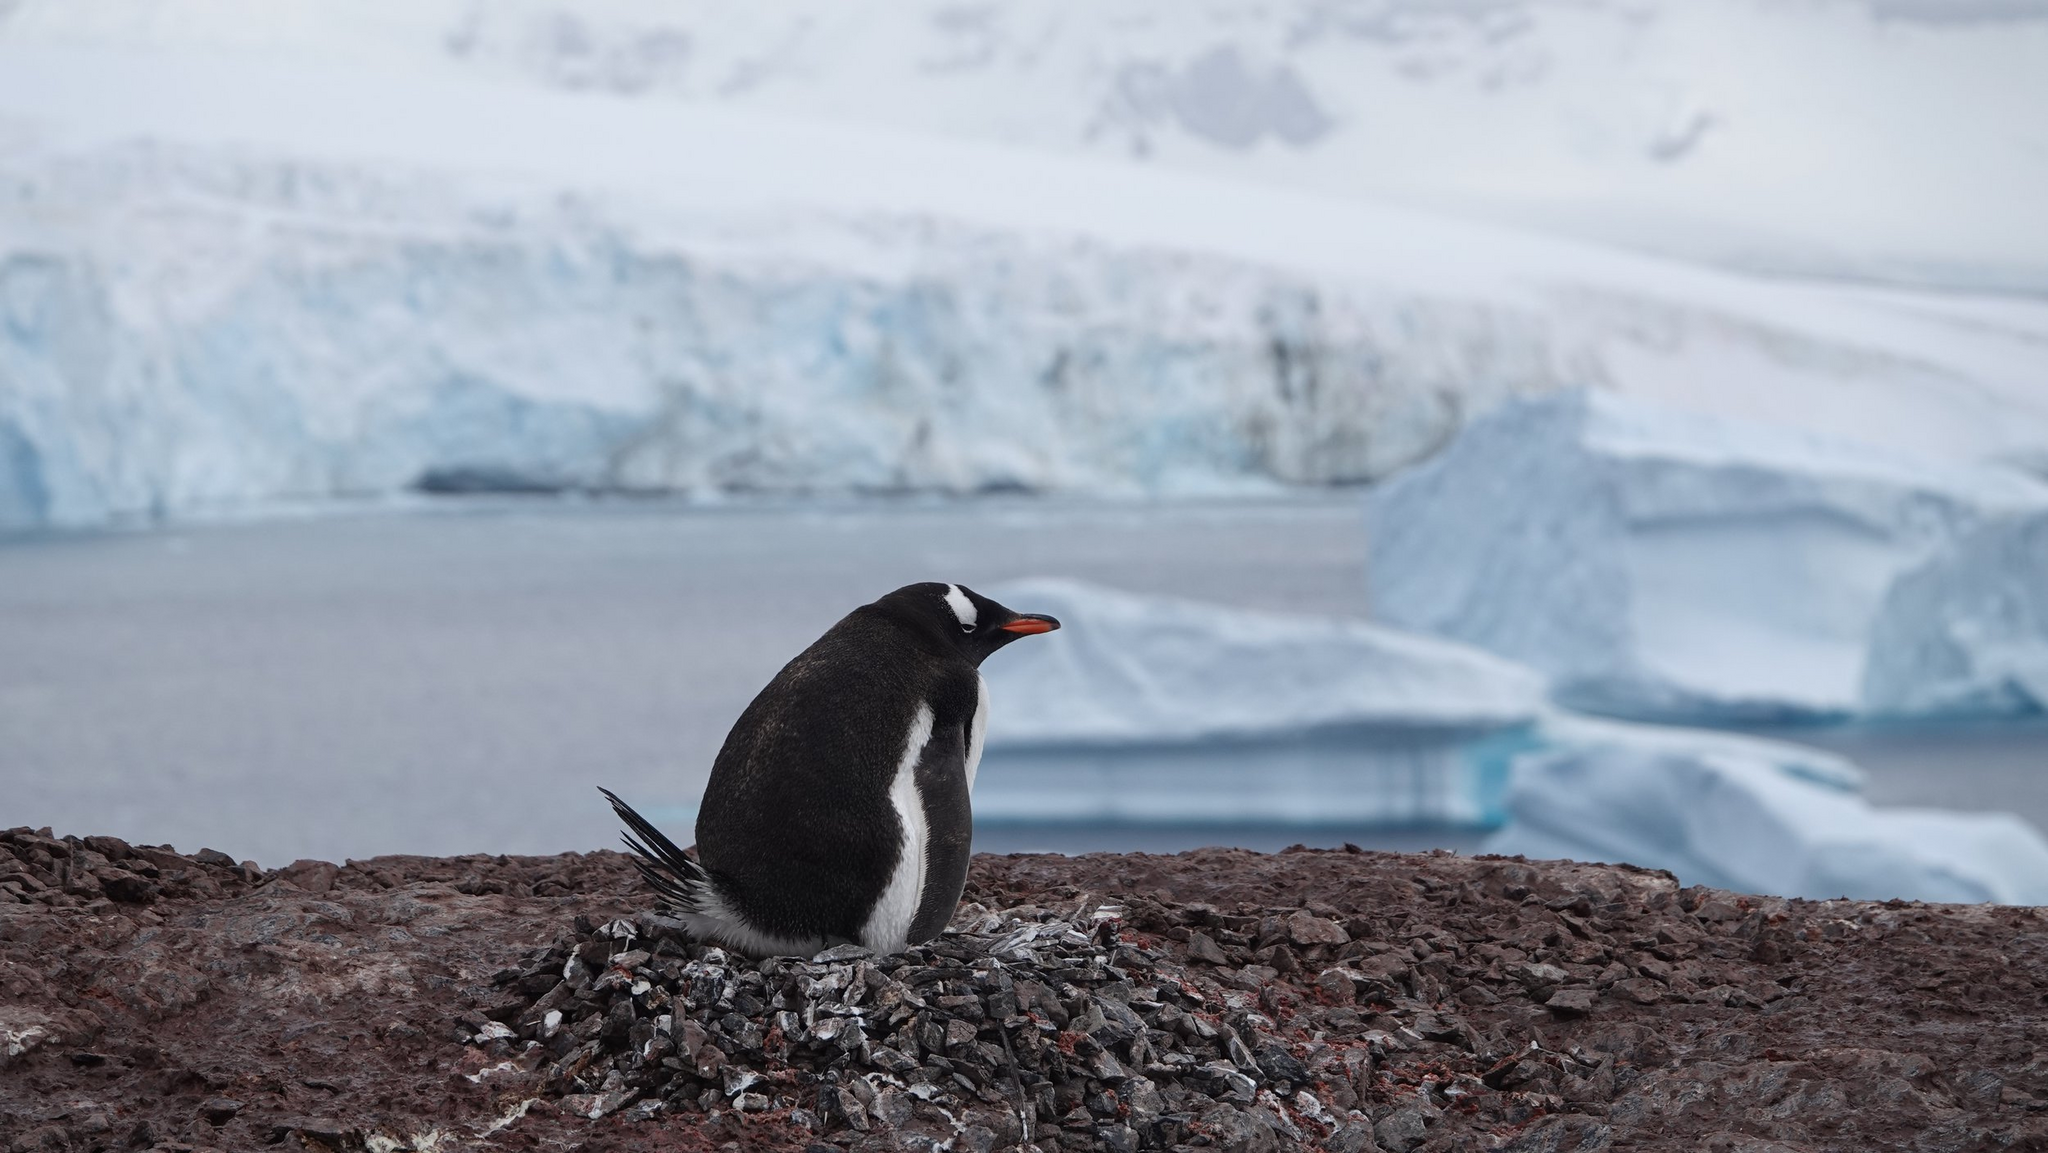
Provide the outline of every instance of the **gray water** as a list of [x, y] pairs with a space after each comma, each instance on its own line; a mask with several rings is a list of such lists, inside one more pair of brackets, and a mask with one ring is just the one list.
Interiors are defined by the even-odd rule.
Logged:
[[[983, 585], [1027, 575], [1059, 575], [1255, 608], [1363, 616], [1365, 539], [1355, 500], [1341, 496], [1215, 505], [1078, 505], [1039, 501], [712, 508], [633, 502], [467, 501], [298, 519], [0, 541], [0, 826], [27, 824], [195, 849], [205, 845], [273, 865], [306, 856], [337, 860], [385, 853], [550, 852], [615, 844], [615, 823], [594, 789], [602, 783], [648, 808], [693, 807], [726, 727], [774, 670], [853, 606], [907, 582], [936, 579]], [[2048, 829], [2048, 722], [2012, 726], [1774, 732], [1846, 751], [1870, 769], [1877, 801], [2011, 810]], [[1431, 830], [1101, 827], [981, 831], [977, 849], [1179, 849], [1204, 844], [1475, 848], [1474, 834]]]
[[2048, 716], [1991, 722], [1974, 721], [1822, 726], [1777, 726], [1745, 730], [1760, 735], [1821, 747], [1850, 757], [1867, 773], [1866, 794], [1875, 804], [1973, 810], [2005, 810], [2015, 812], [2039, 829], [2048, 830]]
[[726, 727], [777, 668], [850, 609], [904, 583], [937, 579], [978, 585], [1049, 573], [1254, 607], [1329, 613], [1359, 612], [1364, 547], [1355, 500], [1333, 498], [1219, 506], [1069, 505], [1042, 502], [709, 509], [659, 503], [455, 502], [417, 510], [18, 540], [0, 544], [0, 827], [23, 823], [195, 849], [206, 845], [271, 865], [306, 856], [338, 860], [384, 853], [549, 852], [616, 844], [616, 823], [594, 789], [600, 783], [650, 808], [695, 804]]

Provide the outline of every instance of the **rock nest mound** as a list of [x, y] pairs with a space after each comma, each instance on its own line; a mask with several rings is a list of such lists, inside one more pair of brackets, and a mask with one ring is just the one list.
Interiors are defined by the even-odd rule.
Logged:
[[[1254, 997], [1227, 993], [1124, 925], [1121, 906], [1084, 901], [1065, 913], [1027, 906], [993, 912], [970, 904], [939, 940], [889, 956], [846, 945], [812, 957], [750, 960], [689, 942], [678, 926], [654, 915], [600, 925], [573, 946], [545, 949], [497, 979], [541, 995], [499, 1015], [516, 1018], [516, 1029], [485, 1018], [475, 1039], [535, 1043], [546, 1052], [546, 1085], [575, 1113], [597, 1117], [624, 1109], [646, 1118], [672, 1108], [703, 1113], [787, 1111], [791, 1121], [822, 1135], [891, 1134], [904, 1147], [987, 1150], [1018, 1145], [1050, 1132], [1092, 1138], [1111, 1150], [1165, 1149], [1220, 1132], [1308, 1140], [1340, 1125], [1310, 1089], [1326, 1077], [1355, 1082], [1392, 1038], [1368, 1035], [1311, 1071], [1292, 1053]], [[1313, 917], [1309, 935], [1341, 940], [1343, 929]]]

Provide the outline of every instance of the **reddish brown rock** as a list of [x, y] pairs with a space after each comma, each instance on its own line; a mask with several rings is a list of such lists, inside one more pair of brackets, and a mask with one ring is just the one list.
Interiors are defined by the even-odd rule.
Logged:
[[1352, 939], [1342, 926], [1326, 918], [1303, 912], [1291, 915], [1286, 921], [1286, 931], [1289, 939], [1295, 944], [1304, 947], [1318, 945], [1345, 945]]
[[[977, 858], [966, 896], [989, 909], [1084, 910], [1073, 930], [1101, 954], [1082, 996], [1058, 970], [968, 999], [945, 972], [910, 990], [925, 1006], [892, 1027], [889, 999], [906, 995], [859, 957], [802, 976], [867, 1010], [825, 1030], [739, 980], [764, 969], [735, 959], [721, 978], [683, 973], [690, 960], [604, 932], [648, 903], [628, 863], [615, 853], [298, 863], [270, 876], [202, 856], [17, 829], [0, 836], [0, 1134], [35, 1147], [406, 1147], [424, 1132], [488, 1148], [800, 1149], [892, 1143], [898, 1130], [958, 1135], [957, 1147], [1014, 1148], [1027, 1137], [1041, 1148], [1311, 1148], [2034, 1148], [2048, 1140], [2048, 914], [2030, 909], [1771, 900], [1689, 888], [1642, 870], [1433, 855], [1320, 852]], [[1032, 1061], [1064, 1078], [1018, 1094], [993, 1028], [1008, 1019], [1041, 1039]], [[613, 1077], [622, 1062], [674, 1062], [665, 1097], [649, 1099]], [[107, 869], [159, 887], [149, 905], [106, 900]], [[1123, 920], [1088, 921], [1085, 910], [1122, 899]], [[917, 1093], [948, 1095], [957, 1130]], [[637, 994], [638, 970], [657, 970], [668, 976]]]

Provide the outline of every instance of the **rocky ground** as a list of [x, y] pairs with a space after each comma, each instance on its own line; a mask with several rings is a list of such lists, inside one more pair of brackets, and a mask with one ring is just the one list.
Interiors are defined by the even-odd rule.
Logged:
[[620, 854], [305, 862], [274, 871], [226, 858], [18, 828], [0, 834], [0, 1150], [198, 1149], [452, 1150], [465, 1149], [1070, 1149], [1595, 1150], [2048, 1149], [2048, 917], [2043, 910], [1758, 899], [1678, 886], [1664, 873], [1506, 859], [1319, 851], [977, 858], [963, 909], [944, 938], [894, 958], [847, 949], [815, 959], [752, 962], [689, 943], [653, 915]]

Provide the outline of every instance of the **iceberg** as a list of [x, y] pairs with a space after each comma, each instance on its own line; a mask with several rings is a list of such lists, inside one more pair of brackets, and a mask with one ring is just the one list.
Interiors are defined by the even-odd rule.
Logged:
[[[1894, 579], [1950, 549], [1973, 529], [2003, 516], [2048, 510], [2048, 487], [2017, 471], [1918, 457], [1777, 427], [1701, 416], [1602, 391], [1577, 390], [1511, 402], [1478, 419], [1439, 456], [1376, 487], [1368, 498], [1370, 602], [1377, 620], [1478, 646], [1551, 675], [1554, 701], [1569, 709], [1637, 719], [1779, 720], [1839, 717], [1860, 709], [1866, 650]], [[2022, 580], [2031, 570], [2016, 560], [2000, 579]]]
[[2048, 711], [2048, 513], [2038, 512], [1991, 519], [1893, 582], [1878, 608], [1862, 683], [1864, 709], [1872, 714], [1899, 716], [2007, 716]]
[[1054, 644], [1013, 647], [985, 671], [991, 690], [1004, 700], [987, 736], [991, 748], [1052, 742], [1112, 744], [1162, 740], [1237, 739], [1333, 728], [1396, 727], [1485, 730], [1529, 722], [1542, 708], [1545, 685], [1540, 674], [1475, 649], [1352, 619], [1248, 610], [1196, 600], [1142, 595], [1066, 578], [1030, 578], [994, 586], [989, 596], [1056, 616], [1066, 625]]
[[1561, 717], [1551, 723], [1552, 747], [1526, 752], [1513, 763], [1505, 805], [1510, 819], [1484, 846], [1488, 852], [1632, 864], [1670, 870], [1683, 881], [1746, 892], [1808, 898], [1909, 899], [1945, 902], [2048, 903], [2048, 839], [2014, 815], [1875, 807], [1857, 793], [1860, 774], [1848, 762], [1826, 753], [1776, 741]]
[[1053, 614], [1066, 626], [1047, 644], [1010, 650], [983, 671], [996, 706], [975, 794], [976, 819], [995, 823], [1084, 822], [1321, 826], [1494, 825], [1508, 756], [1529, 742], [1529, 727], [1543, 709], [1544, 683], [1538, 674], [1467, 647], [1346, 619], [1250, 611], [1201, 602], [1141, 596], [1072, 580], [1036, 578], [983, 590], [1003, 602]]
[[1546, 680], [1537, 672], [1469, 647], [1348, 619], [1253, 611], [1202, 602], [1145, 596], [1067, 579], [1033, 578], [984, 589], [1000, 601], [1058, 615], [1066, 627], [1041, 645], [1011, 649], [984, 670], [995, 709], [973, 800], [977, 821], [995, 825], [1340, 829], [1413, 827], [1495, 829], [1485, 851], [1635, 864], [1671, 870], [1686, 882], [1786, 896], [2022, 903], [2048, 901], [2048, 840], [2011, 815], [1874, 807], [1863, 797], [1864, 773], [1846, 757], [1797, 744], [1709, 730], [1629, 723], [1574, 714], [1546, 703]]

